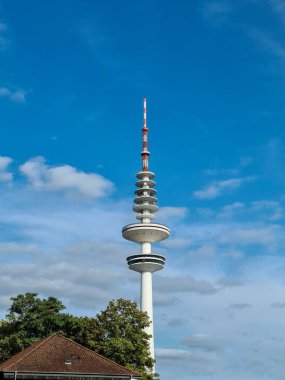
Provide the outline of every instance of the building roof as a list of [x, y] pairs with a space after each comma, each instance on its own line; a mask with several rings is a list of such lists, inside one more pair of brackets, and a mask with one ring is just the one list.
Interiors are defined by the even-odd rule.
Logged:
[[65, 337], [58, 333], [55, 333], [44, 339], [33, 344], [15, 355], [0, 365], [0, 372], [5, 372], [46, 373], [74, 373], [100, 375], [125, 375], [138, 377], [139, 373], [130, 370], [100, 355]]

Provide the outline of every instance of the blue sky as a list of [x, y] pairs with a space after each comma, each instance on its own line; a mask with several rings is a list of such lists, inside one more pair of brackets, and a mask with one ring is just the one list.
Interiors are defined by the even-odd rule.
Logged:
[[152, 249], [168, 257], [165, 269], [154, 276], [156, 366], [163, 380], [178, 377], [182, 380], [284, 380], [285, 284], [284, 232], [285, 90], [285, 0], [170, 1], [0, 0], [0, 222], [1, 226], [0, 247], [0, 313], [3, 317], [11, 296], [27, 291], [36, 291], [42, 296], [54, 295], [62, 299], [70, 312], [80, 315], [93, 315], [104, 308], [110, 299], [121, 297], [139, 300], [139, 279], [137, 274], [128, 270], [125, 259], [130, 254], [138, 252], [138, 247], [121, 239], [121, 227], [136, 220], [131, 210], [136, 172], [140, 169], [141, 134], [143, 97], [148, 98], [148, 123], [150, 134], [150, 167], [156, 174], [160, 210], [156, 219], [172, 228], [171, 238]]

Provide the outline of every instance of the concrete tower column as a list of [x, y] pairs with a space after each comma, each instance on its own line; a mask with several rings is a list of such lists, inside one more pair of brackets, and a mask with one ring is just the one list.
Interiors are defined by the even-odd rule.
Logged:
[[147, 271], [141, 273], [141, 311], [147, 312], [148, 315], [151, 323], [150, 324], [145, 330], [147, 334], [151, 335], [150, 342], [149, 344], [150, 348], [151, 357], [154, 358], [154, 336], [153, 315], [153, 307], [152, 286], [152, 273]]

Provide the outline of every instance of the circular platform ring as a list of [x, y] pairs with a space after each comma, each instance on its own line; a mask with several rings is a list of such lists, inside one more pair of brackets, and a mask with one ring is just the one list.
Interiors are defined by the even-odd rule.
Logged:
[[156, 175], [152, 172], [148, 171], [140, 171], [142, 172], [138, 172], [136, 175], [137, 178], [142, 179], [145, 177], [149, 177], [147, 178], [150, 179], [150, 180], [154, 178], [155, 176]]
[[153, 196], [158, 192], [155, 189], [151, 188], [141, 188], [137, 189], [134, 193], [138, 196], [142, 196], [144, 193], [145, 192], [149, 192], [147, 193], [151, 196]]
[[158, 206], [151, 204], [139, 204], [141, 205], [137, 205], [133, 206], [133, 211], [138, 212], [138, 213], [142, 211], [147, 210], [151, 213], [157, 212], [159, 210]]
[[143, 214], [139, 213], [136, 215], [136, 219], [140, 220], [145, 218], [149, 218], [151, 220], [155, 219], [157, 217], [153, 214]]
[[152, 253], [148, 254], [144, 254], [140, 253], [141, 254], [135, 254], [128, 257], [127, 258], [126, 260], [129, 262], [129, 260], [144, 258], [153, 258], [158, 260], [162, 260], [164, 263], [166, 259], [164, 256]]
[[138, 187], [142, 188], [146, 186], [149, 186], [151, 188], [155, 186], [157, 184], [154, 181], [150, 180], [139, 180], [141, 181], [137, 181], [135, 185]]
[[134, 201], [136, 204], [140, 204], [144, 202], [148, 202], [152, 204], [153, 203], [155, 203], [159, 200], [155, 197], [151, 196], [147, 196], [141, 195], [143, 196], [140, 196], [134, 199]]
[[139, 243], [147, 242], [152, 243], [158, 242], [164, 240], [168, 238], [170, 234], [170, 229], [166, 226], [161, 224], [155, 223], [136, 223], [134, 224], [130, 224], [123, 227], [122, 232], [123, 237], [128, 240]]
[[142, 273], [143, 272], [154, 272], [163, 269], [165, 261], [164, 257], [160, 255], [150, 254], [146, 255], [140, 254], [142, 255], [133, 255], [128, 257], [127, 260], [129, 267], [129, 269]]

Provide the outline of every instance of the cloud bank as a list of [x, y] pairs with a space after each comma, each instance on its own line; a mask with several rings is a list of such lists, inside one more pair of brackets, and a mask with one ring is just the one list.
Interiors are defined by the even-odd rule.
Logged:
[[28, 180], [33, 189], [40, 191], [70, 191], [75, 190], [83, 196], [95, 199], [105, 196], [112, 191], [114, 187], [111, 181], [108, 180], [99, 174], [93, 173], [88, 174], [77, 169], [69, 165], [54, 166], [52, 167], [48, 165], [43, 157], [36, 157], [29, 160], [20, 166], [20, 171]]
[[[266, 380], [265, 374], [276, 380], [283, 380], [284, 370], [283, 362], [284, 342], [280, 337], [280, 331], [284, 318], [284, 276], [285, 260], [283, 255], [285, 244], [283, 223], [284, 205], [282, 200], [259, 199], [222, 205], [213, 209], [179, 207], [170, 205], [161, 208], [158, 214], [165, 223], [174, 219], [171, 239], [155, 246], [153, 251], [166, 256], [165, 270], [154, 274], [155, 324], [158, 371], [165, 380], [172, 380], [173, 371], [181, 380], [205, 380], [210, 377], [214, 380], [227, 380], [229, 372], [234, 380], [249, 376], [251, 380]], [[21, 292], [30, 291], [39, 292], [43, 297], [52, 295], [62, 299], [70, 312], [79, 315], [93, 315], [104, 308], [110, 299], [122, 297], [139, 301], [139, 277], [137, 273], [129, 271], [126, 262], [126, 256], [139, 252], [139, 247], [121, 238], [121, 227], [135, 220], [130, 208], [131, 200], [112, 196], [115, 187], [112, 181], [95, 173], [88, 173], [67, 164], [49, 165], [43, 157], [30, 158], [18, 168], [11, 158], [2, 156], [0, 160], [0, 172], [11, 174], [9, 181], [2, 181], [0, 188], [0, 223], [1, 227], [0, 248], [1, 263], [0, 274], [0, 312], [3, 317], [10, 298]]]

